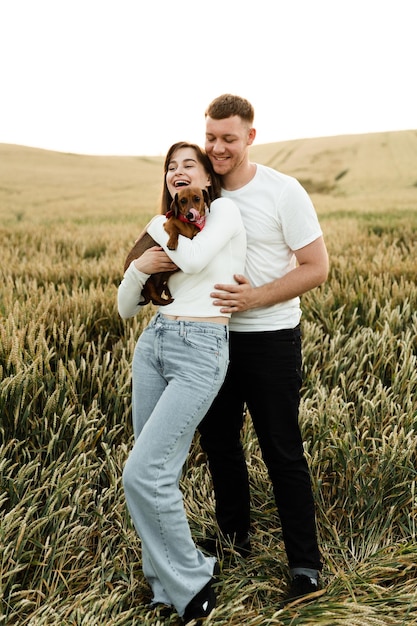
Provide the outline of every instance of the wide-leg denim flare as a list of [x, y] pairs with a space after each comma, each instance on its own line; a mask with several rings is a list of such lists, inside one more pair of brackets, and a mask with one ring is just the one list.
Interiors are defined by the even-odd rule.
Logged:
[[153, 591], [153, 602], [173, 604], [180, 616], [191, 599], [202, 589], [212, 576], [215, 558], [204, 556], [195, 546], [186, 517], [182, 495], [179, 485], [182, 470], [196, 429], [221, 387], [228, 365], [228, 326], [214, 323], [174, 321], [157, 314], [140, 336], [134, 354], [132, 376], [133, 393], [132, 400], [133, 424], [135, 443], [123, 472], [123, 482], [128, 508], [142, 544], [143, 571]]

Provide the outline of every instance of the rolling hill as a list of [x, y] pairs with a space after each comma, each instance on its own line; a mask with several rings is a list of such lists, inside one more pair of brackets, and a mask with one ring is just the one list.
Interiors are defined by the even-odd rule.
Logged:
[[[417, 130], [303, 139], [252, 146], [251, 153], [252, 159], [296, 177], [315, 198], [315, 203], [328, 209], [353, 206], [357, 208], [417, 210]], [[106, 210], [120, 210], [121, 214], [144, 211], [152, 213], [157, 210], [161, 188], [163, 158], [134, 156], [122, 157], [75, 155], [0, 143], [0, 218], [7, 221], [11, 215], [28, 214], [33, 209], [42, 214], [58, 206], [69, 211], [79, 211], [86, 207]]]

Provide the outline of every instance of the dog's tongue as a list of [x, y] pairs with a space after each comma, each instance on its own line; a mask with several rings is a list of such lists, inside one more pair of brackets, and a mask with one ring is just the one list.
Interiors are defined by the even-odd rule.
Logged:
[[192, 217], [189, 218], [190, 221], [197, 221], [199, 218], [199, 213], [196, 209], [192, 208], [191, 208], [189, 212], [190, 213], [192, 214]]

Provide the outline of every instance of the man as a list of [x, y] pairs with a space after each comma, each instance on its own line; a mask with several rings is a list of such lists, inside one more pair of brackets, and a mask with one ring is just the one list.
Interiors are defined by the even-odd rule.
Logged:
[[[317, 540], [315, 511], [309, 471], [304, 454], [298, 419], [301, 381], [301, 335], [299, 326], [301, 314], [299, 296], [324, 282], [328, 274], [328, 255], [315, 210], [309, 197], [297, 180], [272, 169], [250, 161], [249, 150], [257, 134], [253, 127], [254, 111], [252, 105], [241, 97], [225, 94], [215, 99], [206, 110], [206, 151], [216, 172], [222, 176], [222, 195], [232, 198], [240, 209], [247, 234], [248, 244], [245, 274], [235, 276], [236, 284], [215, 284], [212, 296], [221, 313], [233, 313], [230, 328], [230, 365], [224, 385], [200, 426], [201, 444], [207, 456], [216, 498], [216, 516], [221, 533], [242, 556], [250, 554], [250, 495], [246, 463], [240, 436], [246, 405], [249, 411], [271, 481], [281, 524], [292, 581], [287, 596], [288, 601], [316, 591], [322, 565]], [[215, 537], [208, 539], [203, 547], [212, 551], [216, 549]]]

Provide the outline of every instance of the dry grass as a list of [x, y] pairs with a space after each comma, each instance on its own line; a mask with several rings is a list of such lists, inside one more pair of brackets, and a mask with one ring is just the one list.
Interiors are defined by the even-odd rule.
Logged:
[[[2, 253], [0, 300], [0, 623], [24, 626], [110, 626], [179, 624], [177, 615], [165, 620], [145, 607], [150, 595], [140, 568], [140, 546], [126, 511], [120, 474], [131, 445], [130, 410], [130, 364], [135, 341], [153, 312], [150, 308], [134, 321], [122, 322], [116, 312], [116, 292], [126, 251], [146, 220], [158, 210], [162, 159], [82, 157], [0, 145], [0, 157], [7, 162], [0, 172], [0, 241]], [[280, 529], [266, 472], [249, 421], [244, 432], [253, 496], [254, 555], [249, 560], [223, 558], [219, 605], [206, 625], [349, 626], [417, 624], [416, 466], [417, 380], [417, 298], [415, 262], [417, 250], [417, 133], [410, 132], [286, 142], [253, 148], [254, 158], [298, 176], [310, 189], [325, 232], [332, 264], [327, 284], [303, 297], [304, 370], [305, 378], [301, 417], [306, 452], [311, 465], [324, 565], [323, 580], [328, 592], [312, 601], [279, 610], [278, 600], [285, 587], [287, 570]], [[182, 480], [193, 535], [197, 538], [213, 529], [213, 499], [208, 474], [196, 438]]]

